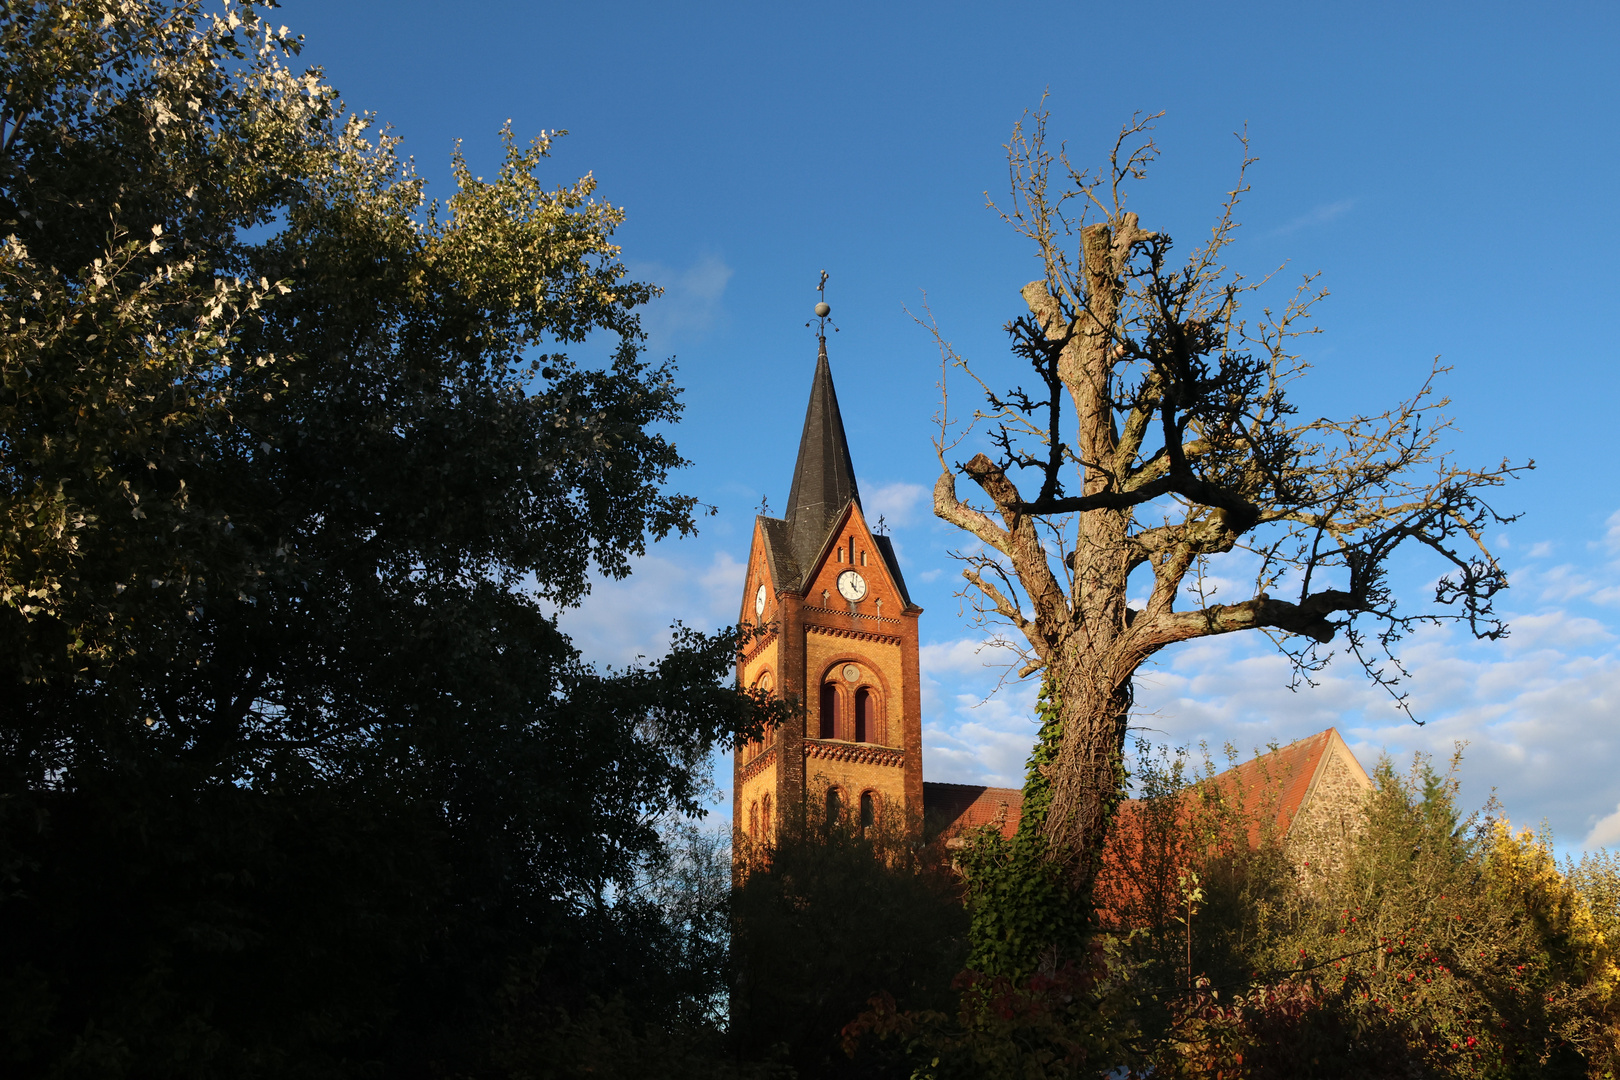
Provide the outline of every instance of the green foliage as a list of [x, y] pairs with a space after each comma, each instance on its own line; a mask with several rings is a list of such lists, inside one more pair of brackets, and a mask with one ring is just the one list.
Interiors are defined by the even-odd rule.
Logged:
[[854, 1042], [897, 1042], [916, 1076], [1083, 1076], [1121, 1068], [1153, 1077], [1439, 1076], [1484, 1078], [1614, 1075], [1620, 1041], [1620, 973], [1608, 935], [1616, 917], [1613, 859], [1597, 854], [1558, 873], [1547, 837], [1515, 833], [1493, 813], [1465, 815], [1458, 808], [1456, 768], [1441, 774], [1420, 757], [1406, 775], [1381, 762], [1355, 840], [1338, 869], [1299, 866], [1269, 827], [1284, 777], [1265, 776], [1263, 761], [1238, 784], [1218, 776], [1207, 758], [1201, 769], [1190, 769], [1184, 754], [1153, 756], [1143, 750], [1133, 765], [1141, 795], [1117, 815], [1097, 884], [1098, 929], [1086, 958], [1022, 977], [963, 974], [956, 1014], [877, 1001], [847, 1032]]
[[967, 1080], [982, 1077], [1016, 1077], [1025, 1080], [1057, 1080], [1104, 1075], [1148, 1061], [1145, 1052], [1151, 1045], [1137, 1025], [1140, 1001], [1134, 986], [1136, 971], [1111, 937], [1093, 940], [1083, 961], [1068, 961], [1056, 970], [1020, 979], [963, 972], [952, 984], [960, 992], [955, 1015], [928, 1009], [902, 1010], [888, 994], [873, 999], [871, 1007], [844, 1030], [848, 1053], [868, 1052], [873, 1040], [898, 1043], [912, 1080]]
[[1385, 761], [1377, 768], [1361, 832], [1342, 874], [1301, 876], [1298, 887], [1268, 908], [1263, 930], [1248, 953], [1252, 978], [1200, 986], [1173, 1004], [1173, 1038], [1163, 1046], [1162, 1068], [1172, 1075], [1270, 1076], [1398, 1074], [1476, 1077], [1583, 1075], [1612, 1067], [1614, 964], [1578, 892], [1558, 874], [1544, 844], [1528, 834], [1515, 838], [1501, 819], [1460, 814], [1455, 770], [1441, 775], [1420, 757], [1406, 776]]
[[496, 1059], [504, 1074], [515, 1080], [542, 1080], [587, 1076], [604, 1080], [643, 1080], [649, 1076], [677, 1080], [792, 1080], [795, 1072], [784, 1065], [734, 1060], [726, 1044], [711, 1027], [656, 1027], [634, 1020], [620, 999], [604, 1002], [594, 998], [574, 1009], [525, 1009], [533, 1001], [520, 989], [512, 991], [516, 1007], [502, 1026]]
[[1049, 858], [1044, 825], [1052, 807], [1050, 769], [1062, 741], [1061, 713], [1050, 681], [1037, 699], [1041, 731], [1028, 763], [1019, 828], [1010, 840], [991, 828], [972, 834], [954, 862], [964, 884], [971, 947], [966, 967], [952, 982], [958, 1005], [953, 1013], [913, 1002], [907, 1009], [891, 995], [881, 994], [845, 1031], [846, 1050], [852, 1054], [894, 1042], [913, 1077], [937, 1080], [959, 1077], [1012, 1076], [1043, 1080], [1091, 1075], [1140, 1058], [1144, 1044], [1138, 1022], [1138, 969], [1113, 938], [1092, 939], [1091, 902], [1062, 861]]
[[[0, 1059], [7, 1075], [250, 1076], [454, 1075], [498, 1069], [503, 1028], [515, 1014], [575, 1009], [595, 995], [645, 1031], [699, 1030], [721, 995], [723, 905], [687, 880], [659, 825], [704, 810], [711, 747], [780, 717], [726, 687], [736, 640], [677, 629], [669, 656], [652, 667], [605, 673], [583, 664], [545, 606], [583, 602], [591, 570], [622, 576], [649, 537], [692, 530], [695, 502], [663, 489], [680, 456], [659, 431], [681, 414], [672, 368], [643, 361], [635, 308], [654, 290], [628, 279], [611, 236], [623, 212], [593, 198], [590, 178], [550, 189], [542, 182], [550, 136], [520, 148], [506, 131], [503, 164], [487, 183], [456, 160], [457, 192], [431, 206], [393, 139], [346, 110], [318, 74], [288, 67], [301, 44], [244, 1], [207, 16], [195, 0], [36, 0], [0, 8], [0, 758], [0, 1002]], [[579, 365], [557, 350], [600, 330], [617, 346], [604, 370]]]
[[1036, 706], [1041, 729], [1027, 765], [1021, 816], [1016, 834], [1009, 840], [988, 828], [968, 837], [969, 845], [957, 858], [967, 889], [966, 902], [972, 917], [968, 969], [990, 977], [1027, 978], [1041, 970], [1051, 972], [1066, 960], [1083, 954], [1089, 920], [1087, 897], [1077, 894], [1060, 860], [1049, 859], [1044, 827], [1051, 803], [1050, 769], [1062, 742], [1062, 722], [1053, 685], [1044, 683]]
[[927, 849], [919, 850], [893, 822], [864, 831], [839, 824], [783, 829], [775, 845], [744, 852], [746, 867], [733, 898], [733, 981], [730, 999], [732, 1034], [739, 1052], [754, 1058], [780, 1058], [806, 1077], [877, 1076], [896, 1066], [880, 1045], [870, 1044], [851, 1061], [840, 1046], [840, 1032], [874, 996], [915, 1009], [944, 1009], [952, 999], [950, 984], [966, 956], [967, 918], [954, 874]]
[[1580, 860], [1567, 859], [1563, 872], [1565, 877], [1584, 901], [1594, 920], [1596, 930], [1612, 945], [1620, 945], [1620, 853], [1602, 849], [1583, 853]]
[[[1200, 975], [1224, 986], [1246, 977], [1252, 969], [1252, 953], [1276, 907], [1294, 892], [1295, 874], [1275, 828], [1276, 803], [1284, 777], [1271, 775], [1265, 757], [1257, 758], [1253, 788], [1221, 781], [1206, 747], [1196, 765], [1184, 749], [1172, 754], [1139, 741], [1131, 769], [1138, 797], [1121, 808], [1105, 845], [1095, 899], [1102, 928], [1130, 938], [1123, 946], [1168, 1003], [1176, 992], [1191, 989]], [[1234, 748], [1225, 748], [1229, 765], [1237, 760]], [[1162, 1017], [1148, 1027], [1163, 1027]]]

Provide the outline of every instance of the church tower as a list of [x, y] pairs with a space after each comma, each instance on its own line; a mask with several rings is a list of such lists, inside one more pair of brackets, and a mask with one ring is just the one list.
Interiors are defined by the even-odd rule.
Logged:
[[800, 816], [817, 823], [835, 816], [849, 825], [920, 829], [923, 811], [918, 634], [921, 609], [911, 602], [889, 537], [873, 534], [864, 515], [829, 366], [824, 328], [784, 519], [756, 517], [740, 622], [765, 627], [737, 663], [741, 686], [764, 688], [805, 703], [805, 716], [737, 749], [734, 762], [734, 826], [758, 841], [770, 841], [784, 822]]

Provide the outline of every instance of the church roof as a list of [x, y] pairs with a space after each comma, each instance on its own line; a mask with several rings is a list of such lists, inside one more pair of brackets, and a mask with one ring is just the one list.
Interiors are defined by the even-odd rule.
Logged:
[[[800, 592], [832, 542], [831, 533], [851, 503], [860, 506], [858, 489], [823, 338], [820, 348], [785, 518], [757, 517], [764, 541], [764, 555], [776, 587]], [[906, 610], [915, 608], [902, 574], [897, 554], [889, 536], [872, 534], [878, 554], [884, 562]]]
[[795, 590], [799, 588], [803, 572], [793, 556], [788, 523], [784, 520], [760, 516], [756, 518], [761, 528], [765, 549], [764, 555], [776, 588]]
[[887, 535], [875, 534], [873, 539], [879, 552], [886, 564], [903, 604], [908, 608], [914, 606], [903, 578], [897, 556], [890, 539]]
[[859, 493], [831, 375], [823, 337], [820, 347], [786, 511], [788, 553], [801, 570], [806, 572], [817, 557], [834, 522], [852, 500], [859, 506]]
[[[1253, 808], [1275, 807], [1273, 823], [1279, 835], [1286, 835], [1290, 825], [1299, 812], [1337, 736], [1336, 729], [1330, 728], [1323, 732], [1301, 739], [1225, 771], [1215, 778], [1215, 782], [1239, 805]], [[1260, 820], [1251, 820], [1251, 842], [1258, 838]]]
[[924, 798], [925, 829], [929, 834], [953, 837], [981, 826], [992, 825], [1005, 837], [1010, 838], [1014, 835], [1021, 817], [1023, 792], [1019, 789], [932, 782], [925, 782], [923, 786]]
[[[1213, 778], [1213, 783], [1234, 797], [1237, 804], [1248, 808], [1250, 843], [1258, 842], [1264, 817], [1271, 817], [1278, 837], [1286, 836], [1337, 747], [1366, 784], [1366, 775], [1335, 729], [1331, 727], [1229, 769]], [[925, 782], [924, 787], [924, 808], [932, 829], [948, 838], [996, 820], [1005, 836], [1013, 835], [1021, 815], [1021, 790]], [[1136, 800], [1127, 800], [1121, 807], [1114, 828], [1131, 829]]]

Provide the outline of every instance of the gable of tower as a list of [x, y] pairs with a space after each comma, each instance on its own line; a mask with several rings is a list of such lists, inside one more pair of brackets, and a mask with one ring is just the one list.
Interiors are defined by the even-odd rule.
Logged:
[[831, 610], [850, 611], [850, 601], [839, 593], [838, 580], [845, 572], [853, 570], [858, 574], [866, 590], [853, 609], [859, 614], [895, 617], [913, 607], [888, 538], [876, 536], [870, 531], [859, 504], [851, 501], [833, 522], [798, 591], [810, 605]]

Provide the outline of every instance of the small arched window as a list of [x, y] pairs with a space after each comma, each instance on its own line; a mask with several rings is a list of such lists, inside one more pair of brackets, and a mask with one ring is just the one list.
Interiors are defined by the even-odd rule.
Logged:
[[759, 833], [759, 804], [756, 802], [750, 805], [749, 820], [749, 835], [752, 837], [757, 837]]
[[836, 739], [838, 695], [837, 687], [831, 683], [824, 683], [821, 688], [820, 695], [819, 738]]
[[[770, 735], [768, 734], [762, 738], [752, 739], [746, 744], [745, 760], [750, 760], [756, 757], [766, 749]], [[768, 696], [772, 695], [774, 684], [773, 676], [768, 671], [759, 676], [754, 684], [754, 688]]]
[[875, 825], [876, 811], [876, 795], [870, 791], [862, 792], [860, 800], [860, 819], [863, 832], [869, 830]]
[[882, 742], [881, 733], [878, 729], [875, 693], [868, 687], [862, 687], [857, 691], [855, 701], [855, 742]]
[[762, 838], [768, 841], [771, 835], [771, 828], [772, 796], [768, 793], [763, 796], [761, 817], [762, 833]]
[[841, 811], [841, 797], [838, 787], [829, 787], [826, 798], [826, 820], [829, 827], [836, 825], [840, 821]]

